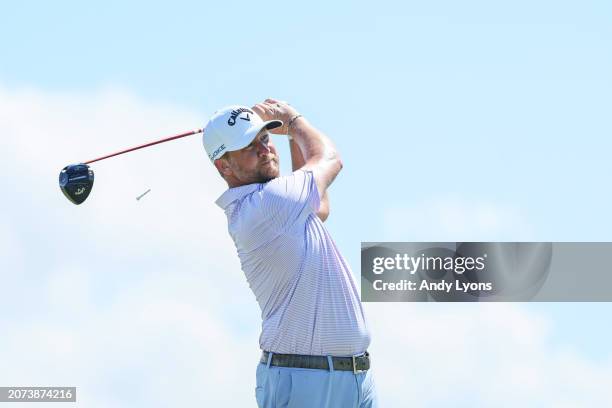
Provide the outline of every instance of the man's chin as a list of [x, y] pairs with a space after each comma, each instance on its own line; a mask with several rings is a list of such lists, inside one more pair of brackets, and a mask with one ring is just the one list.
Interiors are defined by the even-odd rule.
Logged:
[[280, 172], [277, 166], [272, 166], [268, 168], [263, 170], [259, 173], [259, 177], [260, 183], [265, 183], [278, 177], [279, 177], [280, 173]]
[[276, 178], [279, 177], [280, 173], [277, 168], [275, 171], [265, 172], [266, 173], [262, 174], [262, 178], [266, 179], [265, 182], [267, 182]]
[[270, 161], [265, 163], [259, 167], [259, 171], [257, 173], [257, 183], [265, 183], [276, 178], [280, 175], [280, 170], [276, 161]]

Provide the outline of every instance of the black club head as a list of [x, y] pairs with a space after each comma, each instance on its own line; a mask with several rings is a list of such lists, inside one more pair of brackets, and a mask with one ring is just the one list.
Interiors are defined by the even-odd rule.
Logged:
[[86, 200], [90, 193], [94, 182], [94, 174], [87, 164], [74, 164], [66, 166], [60, 173], [59, 178], [59, 185], [64, 195], [73, 203], [77, 205], [80, 204]]

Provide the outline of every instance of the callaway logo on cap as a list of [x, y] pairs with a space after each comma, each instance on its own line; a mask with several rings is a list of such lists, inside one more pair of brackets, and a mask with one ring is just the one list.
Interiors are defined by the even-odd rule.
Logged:
[[204, 128], [203, 135], [203, 141], [204, 147], [212, 163], [226, 152], [239, 150], [249, 145], [257, 135], [264, 127], [267, 129], [273, 129], [283, 125], [282, 121], [274, 120], [264, 122], [254, 111], [247, 107], [243, 106], [234, 105], [222, 109], [215, 112]]

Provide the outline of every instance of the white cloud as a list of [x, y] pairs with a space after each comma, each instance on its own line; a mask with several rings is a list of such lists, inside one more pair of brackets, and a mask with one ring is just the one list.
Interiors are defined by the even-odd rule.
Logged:
[[[227, 234], [224, 214], [212, 202], [225, 187], [203, 154], [200, 139], [196, 136], [92, 165], [97, 177], [91, 197], [78, 208], [67, 202], [57, 187], [57, 174], [64, 165], [198, 126], [203, 122], [201, 114], [150, 102], [117, 90], [75, 94], [57, 94], [33, 90], [8, 91], [0, 87], [0, 187], [4, 193], [0, 225], [0, 270], [3, 294], [0, 300], [0, 385], [78, 385], [80, 407], [253, 406], [259, 311], [240, 270], [233, 245]], [[584, 402], [607, 402], [607, 382], [611, 375], [610, 361], [592, 363], [574, 350], [550, 349], [549, 320], [515, 305], [395, 304], [366, 304], [367, 316], [372, 326], [374, 367], [383, 406], [577, 406]], [[394, 210], [388, 215], [388, 235], [404, 240], [403, 230], [431, 231], [431, 238], [459, 237], [496, 238], [501, 230], [509, 236], [524, 230], [528, 223], [514, 210], [465, 202], [433, 202], [407, 210]], [[560, 383], [570, 396], [565, 399], [557, 395]], [[148, 188], [152, 191], [139, 202], [134, 198]]]
[[484, 407], [609, 406], [612, 400], [607, 390], [611, 384], [612, 362], [609, 358], [598, 362], [589, 361], [570, 348], [551, 348], [552, 322], [522, 306], [500, 303], [478, 304], [421, 304], [377, 303], [366, 306], [375, 338], [371, 348], [374, 356], [377, 386], [384, 406], [406, 406], [447, 407], [480, 406]]
[[513, 241], [526, 241], [533, 238], [534, 232], [532, 225], [520, 209], [506, 205], [485, 200], [450, 195], [435, 197], [419, 201], [412, 206], [386, 209], [384, 220], [384, 235], [387, 241], [407, 241], [412, 239], [420, 241]]
[[[258, 309], [240, 271], [223, 213], [213, 201], [226, 188], [206, 159], [198, 135], [91, 165], [97, 177], [90, 198], [78, 208], [66, 200], [56, 184], [60, 169], [71, 162], [85, 160], [203, 125], [201, 115], [144, 101], [116, 90], [87, 94], [53, 94], [33, 90], [9, 92], [0, 88], [0, 146], [4, 154], [0, 184], [5, 194], [0, 233], [4, 312], [0, 316], [6, 334], [0, 337], [0, 359], [5, 369], [0, 370], [0, 383], [28, 385], [45, 384], [78, 385], [82, 407], [170, 405], [172, 399], [181, 407], [229, 400], [248, 407], [253, 400], [254, 375], [257, 358]], [[139, 202], [134, 198], [148, 188], [152, 191]], [[135, 389], [132, 397], [127, 390], [113, 390], [130, 385]], [[227, 320], [236, 316], [241, 325]]]

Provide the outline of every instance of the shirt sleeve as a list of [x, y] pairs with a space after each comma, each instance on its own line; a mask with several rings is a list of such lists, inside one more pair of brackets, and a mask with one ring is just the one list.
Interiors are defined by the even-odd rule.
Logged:
[[312, 171], [306, 170], [297, 170], [290, 175], [276, 178], [265, 184], [261, 192], [261, 199], [263, 215], [270, 220], [272, 224], [281, 229], [289, 228], [297, 222], [306, 219], [309, 215], [317, 212], [320, 205], [320, 197]]

